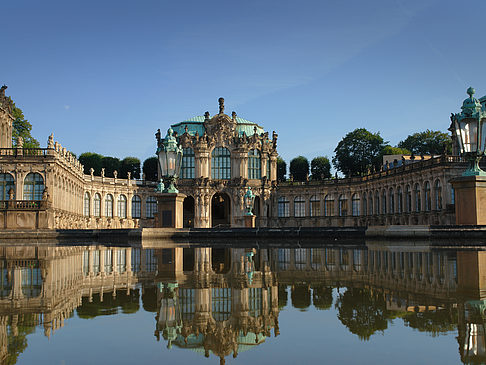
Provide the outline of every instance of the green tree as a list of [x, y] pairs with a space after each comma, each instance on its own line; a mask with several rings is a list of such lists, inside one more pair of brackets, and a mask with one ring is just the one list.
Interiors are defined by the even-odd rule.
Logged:
[[308, 285], [304, 284], [297, 284], [291, 287], [291, 298], [293, 307], [299, 309], [303, 311], [309, 307], [311, 303], [311, 295], [310, 290]]
[[102, 158], [102, 164], [105, 169], [105, 176], [108, 177], [114, 177], [114, 171], [120, 172], [121, 168], [121, 162], [118, 158], [106, 156]]
[[306, 181], [307, 178], [309, 174], [309, 163], [308, 159], [302, 156], [299, 156], [291, 160], [289, 168], [289, 171], [295, 181]]
[[332, 308], [333, 298], [333, 288], [329, 286], [320, 285], [316, 286], [313, 286], [313, 303], [316, 308], [320, 310], [326, 310]]
[[23, 113], [21, 109], [17, 107], [13, 104], [12, 116], [14, 117], [12, 135], [12, 144], [15, 148], [17, 145], [17, 141], [19, 136], [23, 138], [23, 148], [39, 148], [40, 146], [39, 142], [31, 135], [32, 125], [25, 118]]
[[446, 148], [447, 153], [451, 153], [452, 148], [451, 143], [451, 139], [448, 133], [444, 133], [440, 131], [432, 131], [427, 129], [426, 131], [417, 133], [410, 135], [403, 141], [399, 142], [398, 147], [407, 149], [416, 155], [436, 155], [443, 154]]
[[384, 146], [385, 142], [379, 133], [372, 133], [364, 128], [358, 128], [353, 131], [348, 133], [339, 143], [334, 151], [335, 155], [332, 161], [336, 169], [341, 172], [347, 177], [366, 173], [374, 165], [378, 167], [382, 164], [378, 162], [378, 157]]
[[311, 171], [312, 179], [315, 180], [321, 180], [326, 179], [331, 177], [331, 171], [330, 173], [331, 166], [328, 158], [327, 157], [319, 156], [320, 157], [315, 157], [311, 162]]
[[280, 157], [278, 157], [277, 160], [277, 181], [285, 181], [286, 177], [287, 169], [287, 165], [285, 161]]
[[90, 169], [93, 168], [94, 170], [94, 175], [99, 176], [101, 175], [101, 169], [103, 165], [102, 161], [104, 156], [101, 155], [96, 153], [90, 152], [85, 152], [80, 155], [78, 160], [79, 160], [82, 165], [84, 165], [84, 173], [86, 174], [90, 174]]
[[142, 170], [145, 175], [145, 179], [148, 181], [157, 181], [158, 177], [158, 161], [157, 157], [150, 157], [144, 161]]
[[126, 157], [121, 161], [120, 178], [127, 178], [128, 176], [128, 172], [132, 173], [130, 177], [138, 179], [140, 178], [140, 164], [141, 164], [139, 159], [135, 157]]

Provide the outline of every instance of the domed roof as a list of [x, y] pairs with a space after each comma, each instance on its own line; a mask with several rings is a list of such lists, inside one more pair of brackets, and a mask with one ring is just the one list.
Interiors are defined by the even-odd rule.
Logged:
[[[205, 118], [204, 116], [196, 116], [170, 126], [178, 135], [182, 135], [185, 131], [187, 125], [187, 132], [191, 135], [195, 135], [196, 132], [200, 135], [204, 134], [205, 130], [204, 124]], [[248, 136], [253, 135], [255, 132], [254, 128], [256, 127], [256, 133], [259, 134], [264, 133], [264, 129], [256, 123], [245, 119], [238, 116], [236, 116], [237, 125], [236, 128], [237, 132], [241, 135], [244, 133]]]

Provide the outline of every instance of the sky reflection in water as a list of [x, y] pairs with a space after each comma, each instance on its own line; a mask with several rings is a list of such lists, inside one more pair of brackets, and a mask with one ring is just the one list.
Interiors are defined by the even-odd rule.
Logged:
[[338, 363], [450, 364], [485, 360], [484, 302], [482, 270], [486, 267], [486, 252], [438, 250], [427, 247], [372, 245], [354, 247], [245, 249], [199, 248], [143, 249], [135, 247], [105, 247], [100, 245], [80, 247], [8, 247], [0, 249], [1, 266], [0, 353], [3, 364], [63, 364], [204, 363], [264, 364], [273, 363], [292, 364], [321, 362]]

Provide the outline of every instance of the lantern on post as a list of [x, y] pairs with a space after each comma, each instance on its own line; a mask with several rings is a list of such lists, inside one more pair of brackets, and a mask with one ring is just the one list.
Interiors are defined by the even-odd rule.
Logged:
[[[179, 146], [176, 139], [173, 135], [173, 130], [169, 127], [166, 137], [158, 140], [158, 145], [157, 152], [160, 170], [160, 181], [157, 190], [163, 193], [179, 193], [174, 184], [176, 180], [179, 176], [181, 165], [183, 152], [181, 146]], [[165, 185], [163, 181], [163, 180], [165, 180]]]
[[461, 112], [456, 114], [452, 114], [451, 117], [461, 154], [469, 160], [469, 166], [462, 176], [486, 176], [486, 172], [480, 169], [479, 162], [484, 155], [486, 142], [486, 111], [482, 106], [478, 99], [473, 97], [475, 91], [471, 86], [467, 91], [469, 98], [465, 99], [461, 108]]
[[253, 214], [252, 212], [254, 204], [255, 196], [252, 191], [251, 188], [252, 187], [248, 187], [244, 197], [245, 215], [249, 216], [253, 216]]
[[168, 341], [167, 347], [170, 349], [172, 346], [172, 342], [176, 340], [178, 335], [181, 333], [182, 325], [182, 317], [178, 293], [178, 283], [158, 283], [158, 287], [159, 291], [162, 295], [157, 326], [157, 330], [162, 332], [163, 337]]

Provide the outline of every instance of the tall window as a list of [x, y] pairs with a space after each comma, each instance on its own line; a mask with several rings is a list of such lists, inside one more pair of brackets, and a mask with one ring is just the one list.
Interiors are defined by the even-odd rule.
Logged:
[[7, 173], [1, 173], [0, 176], [0, 200], [9, 200], [9, 192], [11, 188], [14, 193], [15, 196], [15, 186], [14, 179], [12, 175]]
[[334, 216], [334, 200], [330, 194], [329, 194], [325, 196], [324, 203], [324, 214], [326, 217], [330, 216]]
[[113, 217], [113, 197], [111, 194], [107, 194], [105, 198], [105, 216], [111, 218]]
[[339, 196], [338, 205], [338, 210], [339, 216], [346, 216], [347, 214], [347, 200], [344, 194]]
[[411, 189], [410, 185], [407, 185], [406, 188], [406, 212], [410, 213], [411, 211], [412, 213], [412, 196]]
[[370, 192], [369, 195], [369, 215], [373, 215], [373, 199], [372, 192]]
[[430, 211], [431, 209], [431, 193], [430, 184], [427, 180], [424, 185], [424, 189], [425, 207], [425, 211]]
[[90, 194], [87, 192], [85, 192], [84, 197], [84, 216], [89, 217], [90, 215]]
[[151, 196], [147, 198], [146, 203], [146, 218], [154, 218], [154, 217], [157, 212], [157, 201], [155, 197]]
[[121, 195], [118, 197], [117, 204], [117, 213], [119, 218], [126, 218], [127, 216], [127, 199], [125, 195]]
[[93, 206], [93, 215], [96, 217], [100, 217], [101, 209], [101, 197], [99, 193], [96, 193], [94, 197]]
[[436, 210], [441, 210], [442, 208], [442, 192], [440, 180], [436, 180], [434, 186], [435, 207]]
[[285, 197], [279, 197], [278, 202], [278, 217], [289, 217], [289, 202], [287, 198]]
[[352, 215], [355, 216], [359, 216], [360, 214], [359, 210], [360, 210], [359, 204], [360, 206], [360, 200], [359, 195], [355, 193], [352, 197]]
[[420, 186], [417, 182], [417, 184], [415, 184], [415, 192], [414, 190], [415, 196], [415, 210], [416, 212], [420, 212], [421, 210], [421, 197]]
[[301, 196], [299, 196], [294, 199], [294, 217], [305, 217], [305, 201], [303, 197]]
[[363, 215], [367, 215], [368, 213], [367, 200], [367, 196], [366, 191], [363, 195]]
[[26, 200], [42, 200], [42, 195], [45, 187], [43, 177], [38, 173], [29, 173], [26, 177], [24, 181], [24, 189], [23, 194], [24, 192], [23, 199]]
[[191, 179], [195, 178], [195, 156], [194, 151], [192, 148], [188, 147], [183, 149], [183, 155], [181, 169], [181, 177], [184, 179]]
[[380, 214], [380, 206], [379, 193], [377, 190], [375, 193], [375, 204], [374, 202], [375, 208], [375, 214]]
[[314, 195], [310, 198], [310, 215], [311, 217], [315, 217], [320, 216], [320, 200], [318, 196]]
[[390, 188], [389, 192], [389, 196], [390, 212], [388, 213], [393, 214], [395, 213], [395, 204], [394, 189], [392, 188]]
[[398, 213], [402, 213], [403, 211], [403, 206], [402, 208], [403, 200], [403, 195], [401, 187], [399, 186], [397, 189], [397, 205]]
[[141, 218], [141, 199], [138, 195], [134, 195], [132, 198], [132, 218]]
[[248, 178], [251, 179], [261, 179], [261, 162], [260, 153], [258, 149], [253, 149], [248, 152]]
[[230, 153], [228, 149], [223, 147], [217, 147], [212, 150], [211, 167], [211, 175], [212, 179], [230, 179], [231, 175], [231, 164]]
[[268, 180], [271, 180], [271, 164], [270, 155], [268, 155], [266, 166], [266, 175]]
[[382, 214], [386, 214], [387, 212], [387, 201], [386, 190], [383, 190], [382, 195]]

